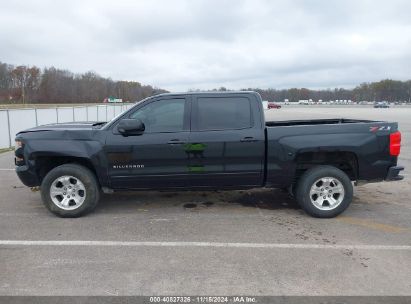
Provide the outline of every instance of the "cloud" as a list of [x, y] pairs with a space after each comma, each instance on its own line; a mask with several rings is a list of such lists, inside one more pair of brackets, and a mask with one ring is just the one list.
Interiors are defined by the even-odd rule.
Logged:
[[410, 79], [411, 63], [411, 20], [408, 13], [411, 9], [411, 1], [316, 1], [222, 0], [172, 1], [111, 1], [105, 0], [40, 1], [5, 1], [0, 4], [0, 60], [4, 62], [64, 68], [77, 72], [92, 70], [112, 79], [135, 80], [171, 90], [208, 89], [223, 86], [234, 89], [253, 87], [274, 88], [299, 87], [324, 88], [338, 86], [352, 86], [365, 81], [373, 81], [385, 78]]

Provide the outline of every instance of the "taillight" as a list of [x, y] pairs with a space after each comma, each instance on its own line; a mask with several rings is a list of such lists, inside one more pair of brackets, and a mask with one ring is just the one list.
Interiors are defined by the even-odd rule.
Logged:
[[400, 152], [401, 142], [401, 134], [398, 130], [397, 132], [391, 133], [390, 136], [390, 155], [393, 156], [399, 156]]

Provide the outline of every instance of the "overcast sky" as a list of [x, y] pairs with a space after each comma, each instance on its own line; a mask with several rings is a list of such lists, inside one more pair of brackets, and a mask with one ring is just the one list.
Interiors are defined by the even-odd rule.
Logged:
[[339, 1], [325, 0], [309, 1], [205, 0], [123, 1], [119, 0], [21, 1], [0, 1], [0, 61], [15, 64], [36, 65], [40, 67], [53, 66], [77, 72], [93, 71], [116, 80], [133, 80], [174, 91], [184, 91], [190, 89], [210, 89], [222, 86], [232, 89], [255, 87], [269, 88], [309, 87], [307, 88], [352, 87], [360, 83], [390, 78], [402, 80], [411, 79], [411, 1]]

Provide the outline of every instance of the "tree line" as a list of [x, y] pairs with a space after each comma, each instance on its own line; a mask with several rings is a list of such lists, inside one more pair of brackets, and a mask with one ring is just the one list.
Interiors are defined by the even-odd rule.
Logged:
[[[269, 89], [252, 88], [242, 89], [244, 91], [255, 91], [259, 93], [263, 100], [272, 101], [282, 101], [287, 100], [291, 102], [297, 102], [300, 100], [307, 100], [311, 99], [314, 101], [323, 100], [321, 101], [350, 100], [358, 102], [363, 101], [398, 101], [411, 103], [411, 80], [403, 81], [387, 79], [378, 82], [367, 83], [363, 83], [353, 89], [337, 88], [333, 89], [315, 90], [304, 88], [278, 89], [269, 88]], [[224, 87], [220, 87], [211, 91], [228, 91], [230, 90]]]
[[[147, 85], [143, 85], [135, 81], [115, 81], [109, 78], [104, 78], [94, 72], [88, 72], [81, 74], [76, 74], [67, 70], [63, 70], [52, 67], [41, 69], [35, 66], [15, 66], [0, 62], [0, 102], [5, 103], [93, 103], [101, 102], [108, 97], [120, 98], [124, 101], [137, 101], [150, 96], [168, 91]], [[411, 80], [402, 81], [386, 79], [378, 82], [363, 83], [353, 89], [337, 88], [333, 89], [315, 90], [304, 88], [278, 89], [271, 88], [267, 89], [249, 88], [242, 90], [251, 90], [259, 92], [263, 100], [274, 101], [283, 101], [287, 98], [291, 103], [300, 100], [323, 100], [382, 101], [380, 100], [411, 102]], [[228, 89], [222, 87], [212, 91], [227, 91]]]
[[311, 99], [314, 101], [323, 100], [321, 101], [350, 100], [357, 102], [364, 101], [384, 101], [382, 100], [393, 102], [398, 101], [411, 103], [411, 80], [403, 81], [387, 79], [377, 82], [367, 83], [363, 83], [352, 89], [339, 88], [322, 90], [313, 90], [305, 88], [295, 88], [278, 90], [274, 89], [260, 90], [262, 89], [248, 89], [259, 92], [263, 100], [276, 101], [283, 101], [287, 99], [291, 102], [296, 102], [299, 100], [307, 100]]
[[157, 94], [167, 91], [160, 89], [134, 81], [113, 81], [112, 79], [102, 77], [94, 72], [88, 72], [81, 74], [76, 74], [66, 70], [58, 69], [53, 67], [41, 69], [35, 66], [24, 66], [26, 65], [15, 66], [0, 62], [0, 102], [5, 103], [98, 103], [109, 97], [120, 98], [124, 101], [129, 101], [133, 102]]

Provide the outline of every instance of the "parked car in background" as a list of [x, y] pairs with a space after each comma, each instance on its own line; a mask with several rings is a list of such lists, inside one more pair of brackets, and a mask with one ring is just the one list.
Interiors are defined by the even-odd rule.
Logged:
[[382, 101], [374, 103], [374, 108], [389, 108], [390, 106], [388, 102], [386, 101]]
[[111, 97], [107, 98], [106, 97], [103, 101], [103, 103], [122, 103], [123, 101], [122, 99]]
[[280, 109], [281, 107], [282, 106], [273, 102], [268, 102], [268, 109]]

